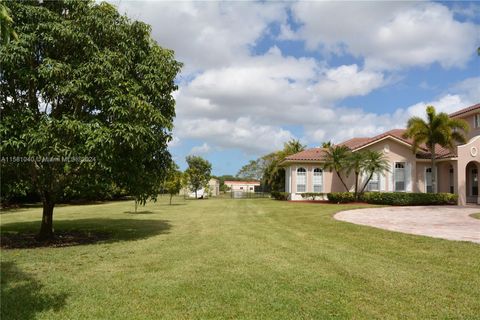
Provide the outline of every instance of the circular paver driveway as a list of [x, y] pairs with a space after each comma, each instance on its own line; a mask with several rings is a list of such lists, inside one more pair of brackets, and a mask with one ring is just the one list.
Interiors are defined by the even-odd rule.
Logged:
[[468, 216], [474, 213], [480, 212], [480, 206], [474, 207], [444, 206], [416, 206], [414, 207], [393, 207], [361, 209], [345, 211], [335, 214], [334, 218], [338, 220], [350, 222], [356, 224], [371, 226], [388, 230], [412, 234], [421, 235], [452, 240], [468, 241], [480, 243], [480, 220]]

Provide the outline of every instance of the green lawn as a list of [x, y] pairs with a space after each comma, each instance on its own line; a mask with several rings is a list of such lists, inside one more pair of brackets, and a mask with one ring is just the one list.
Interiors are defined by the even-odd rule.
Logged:
[[[56, 229], [76, 229], [109, 232], [113, 238], [103, 243], [70, 247], [5, 250], [1, 251], [1, 319], [285, 319], [480, 319], [480, 245], [395, 233], [332, 220], [333, 212], [356, 206], [280, 202], [266, 199], [238, 200], [176, 200], [177, 205], [168, 206], [166, 197], [143, 208], [142, 213], [132, 214], [133, 202], [119, 202], [95, 205], [56, 207]], [[2, 232], [38, 229], [41, 208], [31, 208], [4, 212], [1, 216]]]
[[476, 213], [471, 215], [470, 216], [477, 219], [480, 219], [480, 213]]

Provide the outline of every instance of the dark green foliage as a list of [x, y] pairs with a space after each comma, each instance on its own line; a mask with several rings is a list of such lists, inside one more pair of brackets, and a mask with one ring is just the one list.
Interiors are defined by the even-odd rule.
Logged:
[[433, 106], [426, 106], [426, 120], [420, 117], [413, 117], [408, 120], [407, 128], [404, 134], [404, 138], [411, 138], [413, 141], [412, 150], [415, 155], [422, 145], [427, 148], [430, 155], [432, 174], [432, 189], [437, 191], [437, 180], [435, 166], [436, 168], [436, 156], [435, 149], [438, 144], [443, 147], [454, 151], [457, 145], [466, 143], [469, 126], [464, 119], [450, 118], [448, 114], [443, 112], [437, 113]]
[[453, 205], [457, 204], [458, 199], [458, 195], [449, 193], [402, 193], [398, 192], [396, 193], [390, 192], [368, 192], [363, 194], [362, 199], [365, 202], [372, 204], [397, 205], [399, 206], [406, 205]]
[[[459, 195], [447, 193], [440, 193], [436, 194], [432, 193], [414, 193], [392, 192], [367, 192], [362, 194], [359, 200], [371, 204], [393, 205], [397, 206], [420, 205], [453, 205], [457, 204], [458, 196]], [[330, 202], [335, 203], [347, 203], [355, 201], [355, 195], [351, 192], [334, 192], [327, 195]]]
[[272, 195], [270, 196], [276, 200], [281, 200], [283, 201], [288, 200], [289, 196], [289, 193], [285, 192], [272, 191], [270, 194]]
[[302, 151], [305, 150], [306, 146], [301, 144], [299, 140], [292, 139], [284, 144], [283, 150], [271, 153], [266, 155], [261, 158], [262, 164], [264, 168], [262, 184], [269, 189], [276, 191], [280, 191], [284, 190], [285, 186], [285, 169], [281, 165], [284, 159], [289, 156]]
[[[172, 51], [161, 48], [150, 38], [150, 26], [121, 16], [111, 4], [89, 1], [21, 1], [8, 3], [18, 38], [0, 47], [0, 99], [2, 118], [0, 127], [1, 141], [0, 150], [3, 158], [26, 157], [26, 161], [2, 161], [2, 171], [9, 172], [8, 179], [1, 179], [2, 190], [19, 189], [25, 184], [39, 193], [45, 206], [41, 231], [47, 237], [53, 236], [52, 219], [54, 205], [67, 193], [71, 195], [82, 193], [90, 187], [114, 183], [143, 203], [150, 197], [155, 198], [172, 160], [166, 146], [171, 137], [175, 112], [175, 102], [171, 93], [177, 88], [174, 80], [182, 65], [175, 60]], [[43, 161], [44, 157], [55, 161]]]
[[249, 180], [260, 180], [262, 179], [265, 168], [265, 161], [261, 158], [260, 158], [256, 160], [250, 160], [248, 164], [244, 165], [238, 172], [236, 176], [237, 178]]
[[347, 203], [354, 202], [355, 200], [355, 193], [351, 192], [335, 192], [331, 193], [328, 193], [327, 195], [329, 202], [336, 203]]

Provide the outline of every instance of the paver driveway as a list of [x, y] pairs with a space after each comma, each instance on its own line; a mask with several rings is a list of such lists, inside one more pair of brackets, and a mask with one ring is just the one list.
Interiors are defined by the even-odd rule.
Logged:
[[480, 212], [480, 206], [463, 207], [455, 206], [416, 206], [412, 207], [393, 207], [361, 209], [345, 211], [335, 214], [334, 218], [340, 220], [362, 225], [366, 225], [393, 231], [453, 240], [468, 241], [480, 243], [480, 220], [469, 216], [471, 214]]

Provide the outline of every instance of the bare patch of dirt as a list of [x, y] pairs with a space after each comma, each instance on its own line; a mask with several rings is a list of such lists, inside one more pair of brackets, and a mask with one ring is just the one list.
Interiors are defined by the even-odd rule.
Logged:
[[64, 247], [80, 245], [92, 244], [110, 239], [110, 234], [105, 233], [74, 231], [57, 231], [53, 239], [39, 241], [37, 238], [37, 234], [33, 233], [6, 233], [1, 235], [0, 247], [3, 249], [24, 249], [46, 247]]

